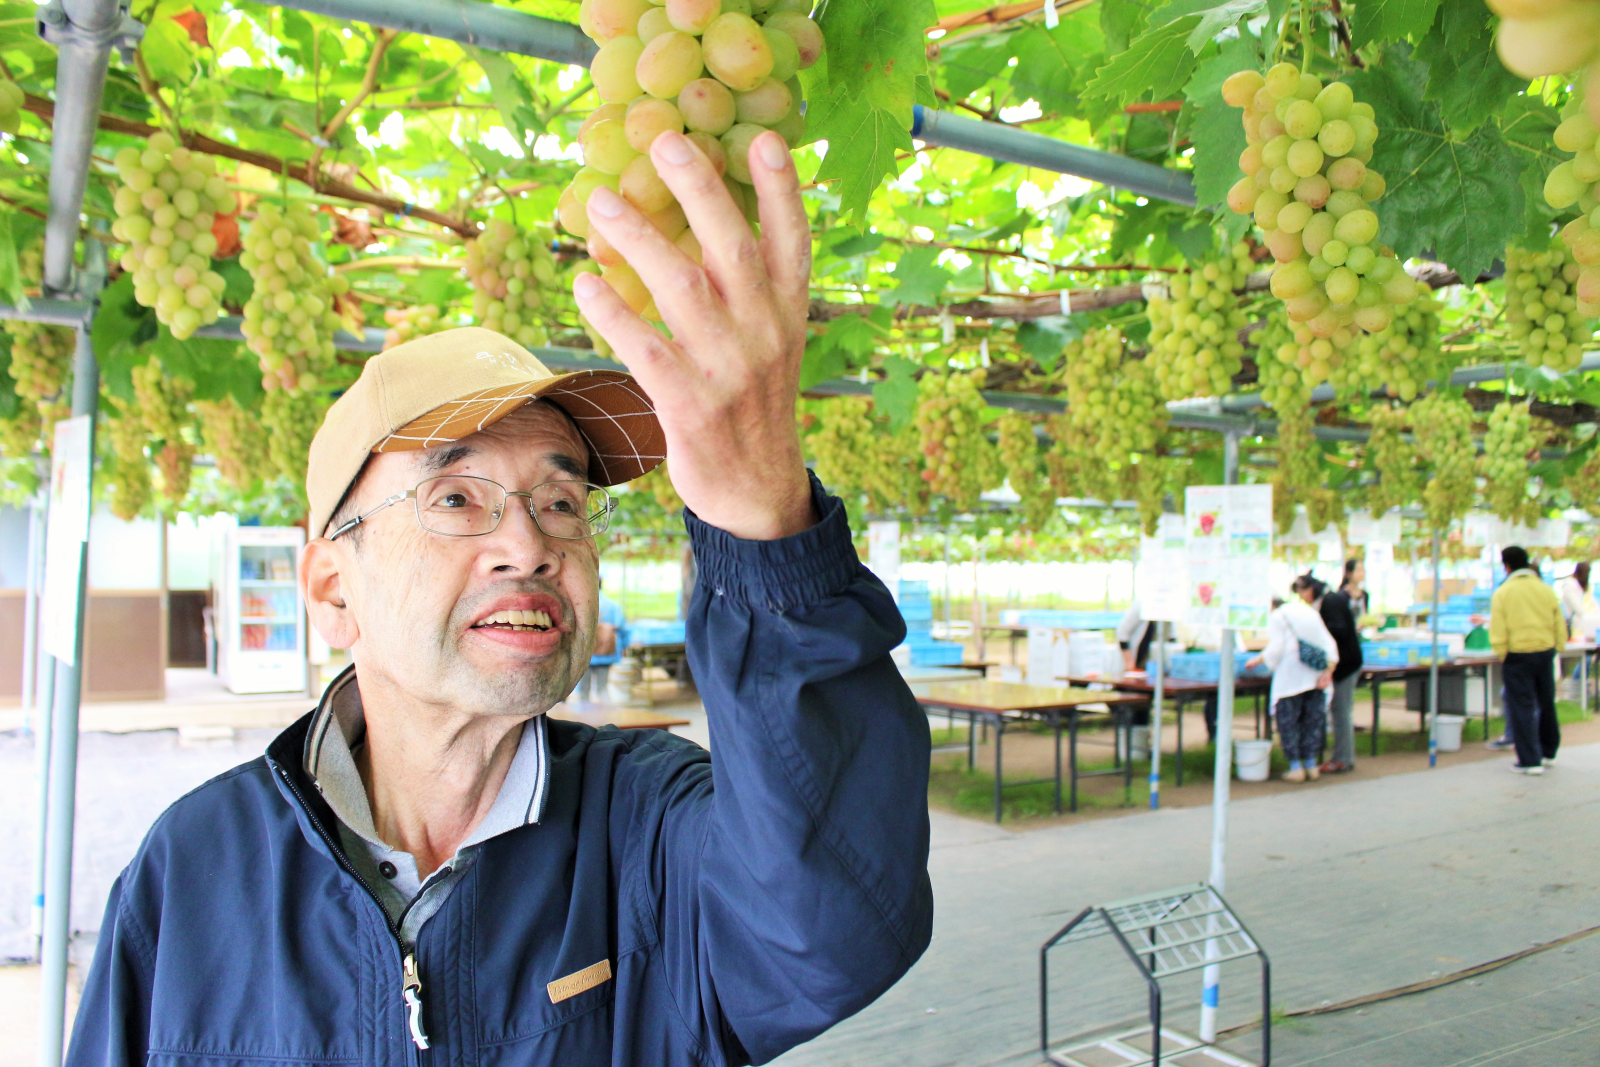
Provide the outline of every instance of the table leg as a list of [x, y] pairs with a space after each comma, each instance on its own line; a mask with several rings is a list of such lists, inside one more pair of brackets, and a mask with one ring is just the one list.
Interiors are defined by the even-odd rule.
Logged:
[[995, 761], [994, 774], [995, 778], [994, 795], [994, 803], [995, 819], [998, 825], [1002, 820], [1002, 743], [1004, 724], [1002, 717], [996, 715], [994, 724], [995, 742]]
[[1183, 783], [1184, 763], [1183, 722], [1186, 701], [1179, 697], [1176, 702], [1177, 708], [1176, 712], [1177, 726], [1177, 758], [1175, 772], [1176, 786], [1181, 787]]
[[1254, 696], [1255, 706], [1260, 710], [1265, 726], [1265, 739], [1269, 741], [1273, 740], [1273, 730], [1272, 709], [1268, 706], [1264, 706], [1259, 690]]
[[645, 652], [645, 664], [644, 669], [646, 681], [647, 699], [647, 707], [653, 710], [653, 686], [651, 674], [651, 670], [653, 665], [653, 654], [647, 649]]
[[967, 715], [969, 723], [968, 738], [968, 766], [969, 772], [975, 769], [975, 755], [977, 727], [976, 723], [977, 713], [969, 711]]
[[1375, 758], [1378, 754], [1378, 738], [1380, 718], [1381, 686], [1381, 677], [1375, 673], [1370, 680], [1372, 691], [1372, 707], [1373, 711], [1370, 746], [1370, 754]]
[[1070, 784], [1070, 811], [1075, 813], [1078, 809], [1078, 732], [1079, 714], [1077, 709], [1072, 709], [1069, 713], [1069, 762]]
[[1061, 716], [1061, 712], [1057, 710], [1051, 713], [1054, 735], [1054, 812], [1060, 815], [1062, 808]]
[[1125, 805], [1131, 805], [1131, 787], [1134, 761], [1132, 747], [1133, 714], [1125, 706], [1119, 717], [1123, 720], [1126, 746], [1125, 775], [1125, 792], [1124, 801]]

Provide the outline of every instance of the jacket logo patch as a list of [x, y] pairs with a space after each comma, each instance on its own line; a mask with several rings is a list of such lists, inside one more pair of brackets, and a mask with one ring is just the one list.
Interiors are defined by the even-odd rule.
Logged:
[[609, 959], [604, 959], [599, 962], [575, 973], [548, 983], [547, 990], [552, 1003], [558, 1003], [610, 980], [613, 976]]

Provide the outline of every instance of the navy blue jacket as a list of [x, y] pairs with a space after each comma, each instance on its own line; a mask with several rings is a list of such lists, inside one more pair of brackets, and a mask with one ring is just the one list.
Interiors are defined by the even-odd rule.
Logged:
[[[422, 932], [416, 946], [429, 1051], [418, 1051], [409, 1036], [399, 940], [383, 910], [343, 856], [333, 818], [301, 766], [307, 716], [275, 740], [265, 755], [196, 789], [164, 812], [112, 890], [69, 1051], [69, 1065], [555, 1065], [577, 1067], [763, 1063], [863, 1008], [916, 962], [931, 938], [932, 898], [927, 872], [928, 724], [887, 654], [903, 637], [903, 622], [887, 591], [856, 559], [842, 505], [813, 485], [822, 523], [777, 542], [746, 542], [687, 517], [700, 575], [688, 625], [689, 660], [708, 713], [715, 756], [666, 732], [602, 730], [551, 720], [549, 793], [543, 820], [493, 838]], [[547, 984], [606, 961], [615, 978], [555, 1002]]]

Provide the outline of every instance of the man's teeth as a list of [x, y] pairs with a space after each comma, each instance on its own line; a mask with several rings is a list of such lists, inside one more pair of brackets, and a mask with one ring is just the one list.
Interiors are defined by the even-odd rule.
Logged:
[[549, 615], [541, 610], [513, 610], [497, 612], [478, 623], [478, 627], [501, 626], [517, 629], [530, 629], [542, 632], [551, 628], [552, 622]]

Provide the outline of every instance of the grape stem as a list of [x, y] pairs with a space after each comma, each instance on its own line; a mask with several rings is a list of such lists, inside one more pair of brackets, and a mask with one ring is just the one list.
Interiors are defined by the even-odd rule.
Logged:
[[1299, 8], [1300, 20], [1300, 33], [1303, 53], [1301, 69], [1303, 73], [1309, 73], [1314, 52], [1314, 47], [1311, 32], [1311, 14], [1308, 0], [1300, 0]]

